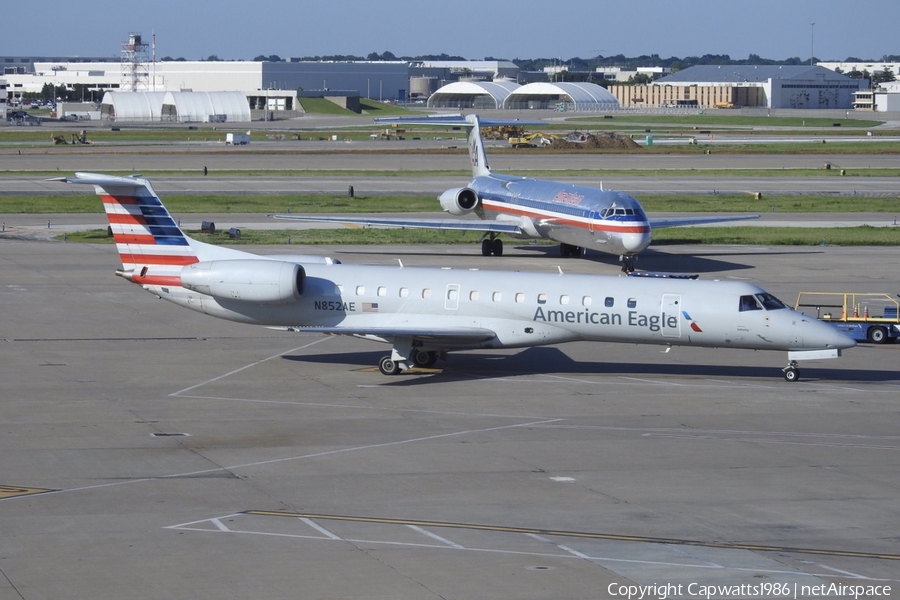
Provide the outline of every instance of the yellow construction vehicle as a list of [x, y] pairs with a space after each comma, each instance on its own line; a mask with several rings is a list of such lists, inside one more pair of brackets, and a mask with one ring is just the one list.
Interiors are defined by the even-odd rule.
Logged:
[[507, 138], [511, 147], [518, 148], [546, 146], [552, 145], [554, 141], [560, 139], [557, 135], [539, 132], [532, 132], [515, 137]]

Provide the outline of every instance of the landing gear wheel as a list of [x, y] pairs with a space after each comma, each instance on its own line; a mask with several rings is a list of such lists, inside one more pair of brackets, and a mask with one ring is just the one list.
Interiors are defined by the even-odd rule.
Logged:
[[635, 271], [635, 262], [636, 256], [623, 256], [622, 259], [623, 264], [622, 271], [626, 273], [631, 273]]
[[428, 368], [433, 366], [437, 359], [437, 353], [433, 351], [418, 350], [413, 353], [412, 360], [414, 364], [418, 367]]
[[503, 241], [500, 239], [495, 239], [491, 241], [491, 248], [493, 255], [498, 256], [503, 256]]
[[482, 248], [481, 248], [483, 256], [490, 256], [492, 253], [492, 240], [488, 239], [484, 239], [482, 242]]
[[387, 375], [395, 375], [399, 373], [401, 369], [399, 363], [393, 360], [391, 356], [389, 355], [380, 359], [378, 367], [382, 374]]
[[783, 371], [785, 380], [789, 382], [794, 382], [798, 380], [800, 376], [799, 369], [795, 366], [788, 366]]
[[869, 328], [867, 335], [868, 341], [875, 344], [882, 344], [887, 343], [888, 339], [887, 330], [882, 326], [876, 326]]

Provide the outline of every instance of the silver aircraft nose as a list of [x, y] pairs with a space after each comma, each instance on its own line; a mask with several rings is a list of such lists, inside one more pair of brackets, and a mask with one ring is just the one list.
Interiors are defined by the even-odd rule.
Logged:
[[651, 239], [651, 235], [649, 231], [648, 232], [638, 233], [626, 233], [622, 234], [622, 245], [626, 253], [631, 254], [636, 254], [641, 252], [649, 246]]

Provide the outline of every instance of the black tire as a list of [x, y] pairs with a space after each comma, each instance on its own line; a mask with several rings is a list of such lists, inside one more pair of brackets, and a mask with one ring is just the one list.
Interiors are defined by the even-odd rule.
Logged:
[[884, 326], [873, 326], [868, 329], [867, 336], [868, 341], [875, 344], [883, 344], [889, 341], [887, 330]]
[[386, 356], [379, 360], [379, 370], [385, 375], [397, 375], [400, 371], [400, 364], [393, 360], [391, 356]]
[[428, 368], [433, 366], [437, 359], [437, 353], [433, 351], [418, 350], [414, 352], [412, 359], [414, 364], [418, 367]]
[[491, 244], [491, 248], [493, 255], [498, 256], [498, 257], [503, 255], [503, 241], [500, 239], [494, 239]]
[[799, 371], [796, 367], [790, 367], [784, 370], [784, 377], [786, 381], [790, 382], [794, 382], [798, 380], [800, 376]]
[[492, 240], [484, 239], [482, 242], [482, 248], [481, 248], [483, 256], [490, 256], [492, 253]]

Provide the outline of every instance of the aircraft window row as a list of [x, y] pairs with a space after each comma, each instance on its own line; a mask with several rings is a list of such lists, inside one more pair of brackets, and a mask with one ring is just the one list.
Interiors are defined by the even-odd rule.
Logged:
[[[766, 293], [762, 294], [741, 296], [740, 311], [767, 309], [772, 310], [786, 307], [783, 303], [772, 295]], [[526, 294], [522, 292], [516, 292], [513, 297], [514, 301], [519, 304], [526, 303]], [[593, 306], [593, 297], [586, 295], [581, 298], [581, 305], [587, 308]], [[503, 293], [495, 290], [490, 296], [491, 302], [503, 302]], [[559, 298], [559, 304], [564, 306], [571, 304], [571, 297], [567, 294], [561, 294]], [[468, 295], [468, 299], [473, 302], [480, 301], [480, 292], [476, 290], [471, 290]], [[380, 297], [387, 297], [389, 289], [385, 286], [378, 286], [375, 293]], [[407, 287], [400, 287], [397, 294], [401, 298], [408, 298], [411, 290]], [[447, 292], [447, 298], [453, 300], [457, 299], [459, 290], [455, 288], [449, 288]], [[538, 304], [546, 304], [550, 297], [545, 293], [537, 293], [537, 300]], [[432, 298], [433, 292], [431, 288], [423, 288], [421, 292], [421, 298], [426, 299]], [[366, 286], [359, 284], [355, 289], [356, 296], [366, 296]], [[613, 308], [616, 300], [612, 297], [604, 297], [604, 307]], [[344, 285], [336, 284], [333, 290], [334, 295], [341, 296], [345, 290]], [[636, 307], [637, 302], [635, 298], [629, 298], [626, 305], [632, 309]]]

